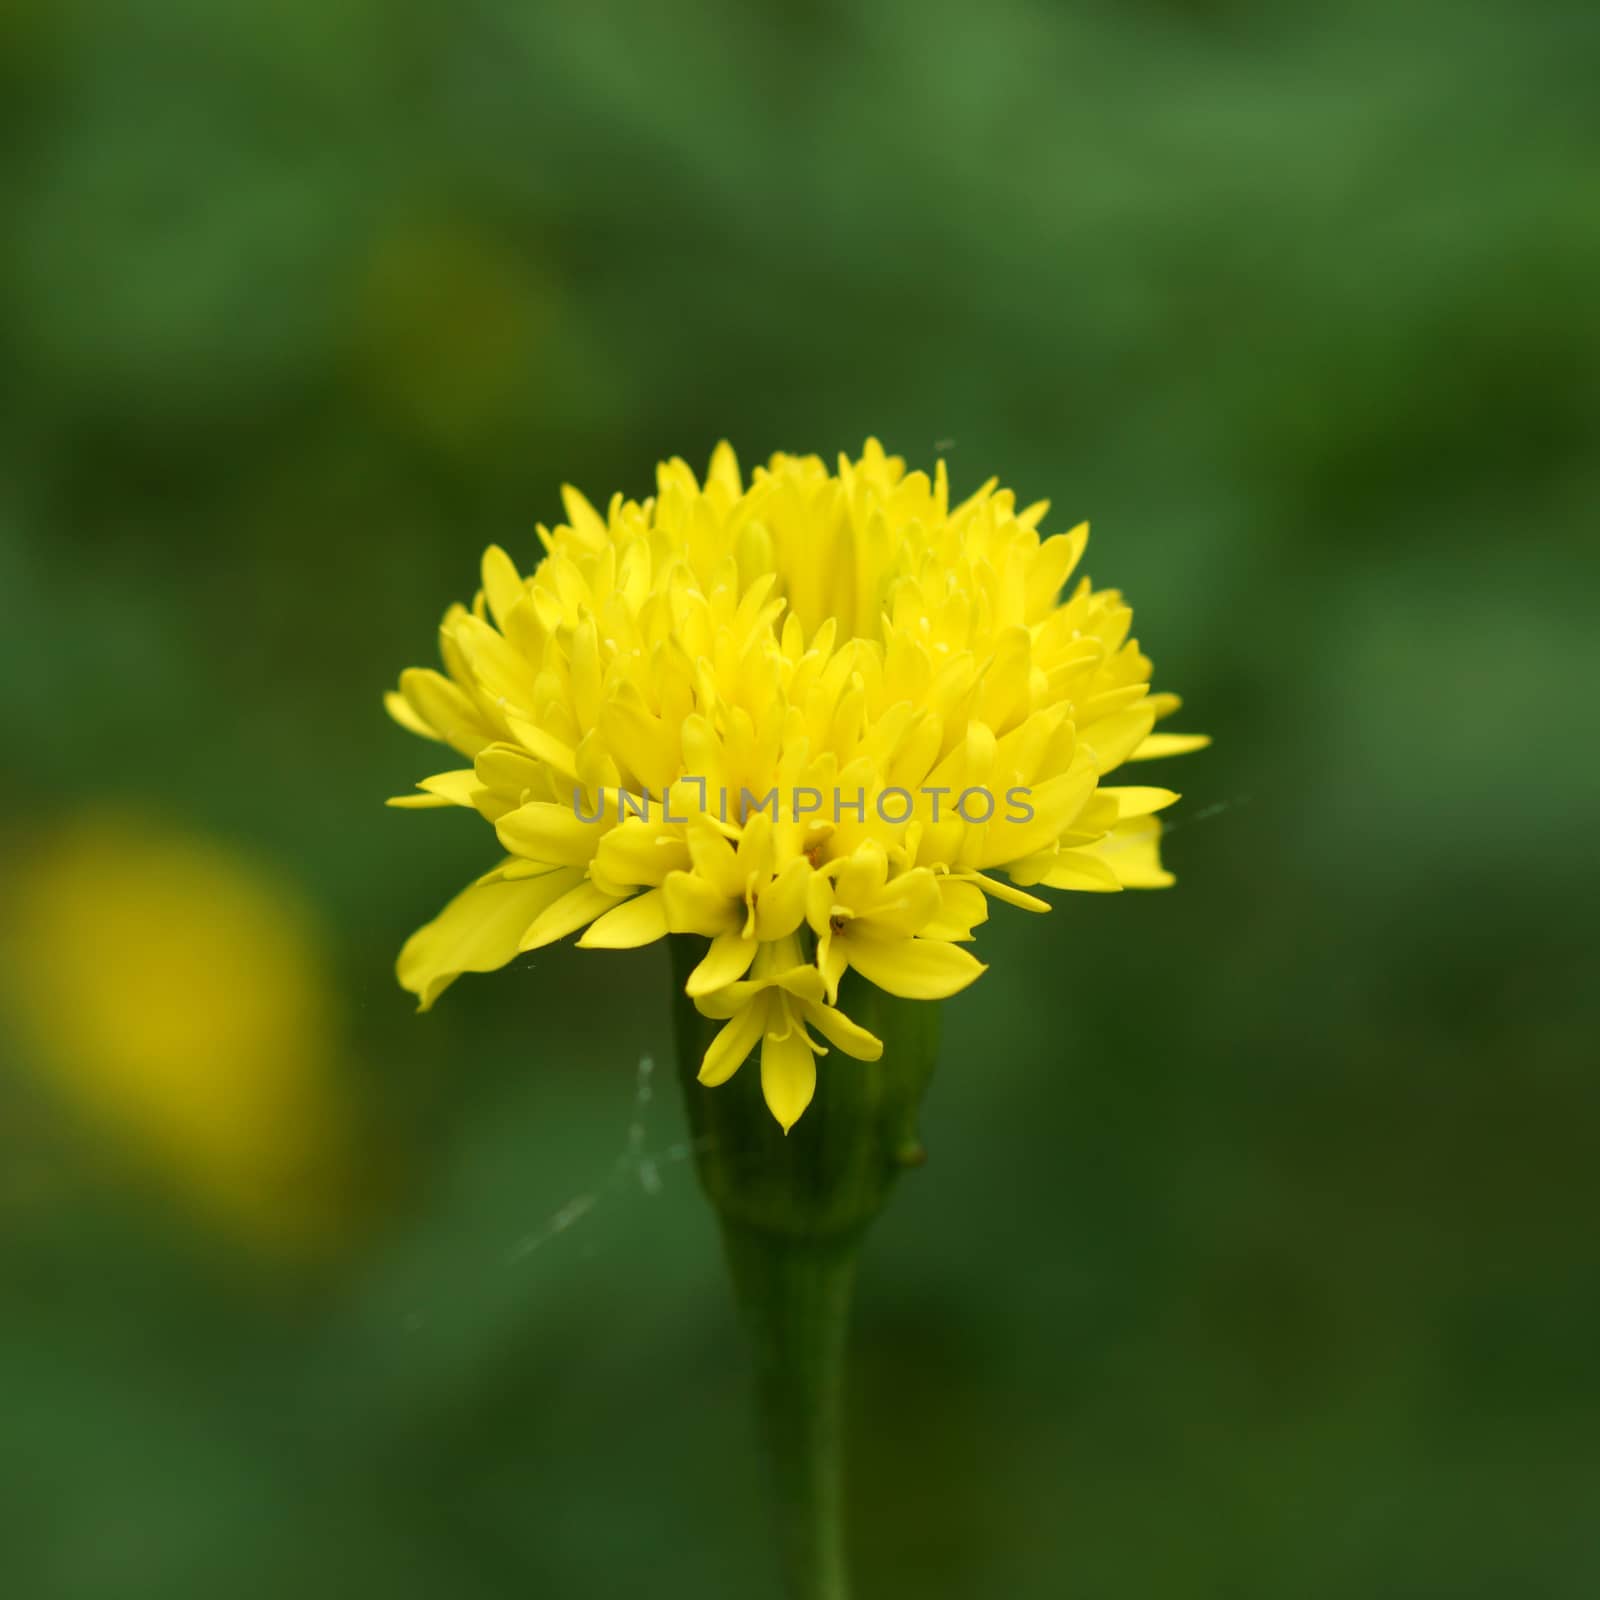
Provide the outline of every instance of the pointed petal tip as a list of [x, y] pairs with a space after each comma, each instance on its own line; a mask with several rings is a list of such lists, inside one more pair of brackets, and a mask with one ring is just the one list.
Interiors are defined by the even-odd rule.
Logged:
[[430, 1011], [445, 986], [430, 989], [428, 984], [419, 989], [397, 973], [397, 980], [403, 989], [416, 997], [415, 1015], [421, 1015]]

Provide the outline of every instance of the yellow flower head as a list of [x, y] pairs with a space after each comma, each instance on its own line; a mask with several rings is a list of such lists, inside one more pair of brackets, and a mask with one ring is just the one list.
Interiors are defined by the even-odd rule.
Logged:
[[1150, 692], [1151, 664], [1128, 637], [1132, 614], [1117, 591], [1064, 586], [1085, 549], [1087, 526], [1041, 538], [1046, 502], [1020, 509], [993, 481], [952, 509], [942, 461], [930, 479], [869, 440], [859, 461], [777, 455], [745, 485], [731, 448], [719, 445], [703, 485], [681, 459], [658, 467], [656, 495], [640, 504], [615, 495], [603, 517], [574, 488], [563, 489], [567, 523], [538, 531], [545, 557], [527, 577], [498, 546], [487, 551], [473, 607], [453, 606], [441, 625], [444, 672], [408, 669], [386, 705], [403, 727], [452, 746], [472, 764], [427, 779], [395, 806], [470, 806], [494, 825], [506, 857], [405, 944], [397, 973], [425, 1009], [461, 972], [489, 970], [583, 928], [583, 947], [633, 947], [679, 932], [710, 940], [686, 987], [702, 1014], [726, 1020], [700, 1068], [704, 1083], [724, 1082], [759, 1043], [766, 1102], [787, 1130], [812, 1098], [820, 1036], [857, 1059], [875, 1060], [882, 1045], [836, 1008], [846, 969], [893, 995], [937, 1001], [962, 989], [985, 970], [966, 948], [992, 897], [1043, 913], [1035, 887], [1102, 891], [1165, 885], [1154, 813], [1178, 797], [1164, 788], [1107, 786], [1101, 779], [1124, 762], [1198, 749], [1205, 738], [1151, 731], [1179, 702]]
[[63, 1099], [215, 1220], [263, 1249], [290, 1255], [322, 1253], [340, 1241], [351, 1215], [354, 1144], [351, 1110], [338, 1073], [335, 1006], [311, 913], [282, 882], [250, 861], [186, 831], [118, 811], [82, 815], [50, 834], [33, 838], [0, 876], [4, 923], [0, 1023], [13, 1018], [27, 1047], [23, 1058], [48, 1077]]

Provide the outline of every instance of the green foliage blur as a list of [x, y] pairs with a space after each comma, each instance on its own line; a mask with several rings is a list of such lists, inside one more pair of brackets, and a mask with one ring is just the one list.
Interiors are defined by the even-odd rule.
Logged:
[[[444, 762], [383, 718], [378, 698], [403, 666], [434, 662], [436, 621], [496, 540], [529, 565], [561, 484], [645, 494], [658, 457], [858, 447], [868, 433], [968, 491], [991, 474], [1094, 528], [1086, 570], [1127, 591], [1158, 678], [1216, 747], [1147, 773], [1180, 789], [1168, 893], [1065, 897], [1050, 918], [998, 913], [981, 938], [992, 971], [946, 1009], [946, 1047], [925, 1122], [931, 1163], [906, 1183], [870, 1246], [856, 1329], [852, 1500], [862, 1598], [1576, 1600], [1600, 1592], [1600, 1087], [1595, 1072], [1594, 518], [1600, 503], [1600, 19], [1591, 5], [1129, 0], [1127, 4], [593, 5], [14, 0], [0, 11], [0, 405], [0, 903], [74, 816], [138, 817], [233, 853], [315, 921], [332, 1015], [320, 1025], [349, 1130], [317, 1247], [286, 1250], [235, 1227], [66, 1094], [23, 996], [0, 1015], [0, 1546], [15, 1600], [763, 1596], [774, 1592], [741, 1347], [670, 1075], [665, 954], [553, 951], [459, 986], [419, 1019], [391, 975], [400, 942], [495, 855], [476, 818], [380, 808]], [[625, 1158], [637, 1113], [660, 1192]], [[655, 1094], [636, 1105], [639, 1057], [655, 1052]], [[137, 932], [93, 958], [109, 979]]]

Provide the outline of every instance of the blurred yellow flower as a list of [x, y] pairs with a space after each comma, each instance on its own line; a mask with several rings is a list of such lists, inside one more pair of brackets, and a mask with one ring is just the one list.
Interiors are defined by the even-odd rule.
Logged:
[[710, 941], [685, 990], [705, 1015], [726, 1020], [701, 1066], [702, 1082], [723, 1082], [759, 1044], [767, 1105], [787, 1130], [812, 1098], [819, 1033], [849, 1055], [875, 1060], [881, 1043], [836, 1010], [846, 969], [895, 996], [933, 1000], [958, 992], [985, 970], [965, 947], [993, 897], [1038, 913], [1050, 909], [1034, 887], [1100, 891], [1165, 885], [1155, 813], [1178, 797], [1167, 789], [1102, 783], [1123, 762], [1196, 750], [1206, 738], [1152, 731], [1179, 701], [1150, 691], [1151, 664], [1128, 637], [1132, 614], [1118, 592], [1080, 583], [1059, 598], [1086, 545], [1087, 526], [1042, 539], [1043, 502], [1022, 509], [992, 481], [952, 508], [942, 461], [930, 479], [869, 440], [859, 461], [777, 455], [746, 484], [729, 446], [718, 447], [703, 485], [680, 459], [659, 467], [656, 496], [640, 504], [615, 496], [603, 517], [573, 488], [564, 489], [567, 523], [539, 531], [545, 559], [526, 577], [499, 547], [486, 552], [474, 605], [449, 609], [440, 632], [445, 672], [408, 669], [386, 704], [401, 725], [457, 749], [471, 764], [427, 779], [395, 805], [473, 807], [494, 825], [506, 857], [405, 945], [397, 973], [426, 1009], [461, 972], [488, 970], [582, 928], [585, 947], [629, 947], [681, 932]]
[[5, 890], [10, 1008], [34, 1059], [69, 1103], [210, 1215], [264, 1246], [296, 1252], [326, 1243], [344, 1207], [348, 1119], [332, 1074], [334, 1058], [331, 1000], [307, 909], [280, 883], [217, 844], [129, 816], [88, 816], [39, 841], [11, 864]]

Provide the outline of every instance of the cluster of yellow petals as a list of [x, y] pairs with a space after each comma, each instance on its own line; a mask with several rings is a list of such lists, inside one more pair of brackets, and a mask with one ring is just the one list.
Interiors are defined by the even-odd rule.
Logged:
[[[1150, 692], [1151, 663], [1128, 637], [1132, 614], [1117, 591], [1065, 586], [1084, 550], [1088, 528], [1041, 538], [1045, 502], [1022, 509], [993, 481], [953, 508], [942, 461], [931, 478], [869, 440], [859, 461], [777, 455], [746, 484], [730, 447], [718, 446], [703, 484], [681, 459], [658, 467], [656, 495], [640, 503], [615, 496], [603, 516], [573, 488], [563, 490], [567, 523], [538, 531], [545, 557], [528, 576], [497, 546], [487, 551], [472, 607], [452, 606], [441, 626], [443, 672], [408, 669], [386, 705], [405, 728], [452, 746], [469, 764], [427, 779], [395, 805], [472, 807], [494, 826], [506, 857], [406, 943], [398, 976], [425, 1008], [462, 972], [487, 971], [581, 929], [583, 947], [635, 947], [677, 932], [710, 941], [686, 988], [702, 1014], [725, 1020], [700, 1069], [703, 1082], [724, 1082], [759, 1045], [766, 1102], [787, 1129], [811, 1100], [820, 1037], [857, 1059], [875, 1060], [882, 1044], [837, 1009], [846, 968], [893, 995], [937, 1001], [962, 989], [985, 969], [966, 948], [992, 897], [1042, 913], [1037, 887], [1102, 891], [1165, 885], [1154, 813], [1178, 797], [1164, 788], [1108, 786], [1101, 780], [1124, 762], [1198, 749], [1204, 737], [1152, 732], [1178, 699]], [[971, 789], [1028, 800], [972, 822], [952, 802]], [[804, 815], [786, 798], [809, 789], [831, 800]]]

